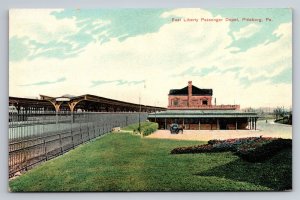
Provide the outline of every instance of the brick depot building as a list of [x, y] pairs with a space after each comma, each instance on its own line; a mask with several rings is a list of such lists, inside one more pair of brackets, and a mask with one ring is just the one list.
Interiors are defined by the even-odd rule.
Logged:
[[159, 129], [169, 129], [171, 123], [177, 123], [181, 125], [186, 129], [195, 130], [231, 130], [256, 129], [257, 114], [252, 112], [242, 112], [239, 105], [216, 105], [216, 101], [212, 104], [213, 89], [201, 89], [195, 86], [193, 86], [191, 81], [189, 81], [187, 86], [181, 89], [170, 89], [168, 97], [168, 107], [167, 111], [157, 112], [149, 114], [148, 119], [153, 122], [157, 122], [159, 125]]

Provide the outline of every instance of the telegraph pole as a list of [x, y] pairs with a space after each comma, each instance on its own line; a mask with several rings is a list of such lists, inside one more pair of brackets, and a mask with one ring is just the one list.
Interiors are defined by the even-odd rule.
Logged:
[[[141, 110], [141, 90], [139, 93], [139, 107], [140, 105], [139, 110], [139, 132], [141, 135], [141, 122], [140, 118]], [[143, 83], [144, 81], [144, 90], [146, 87], [146, 83], [144, 79]]]
[[155, 102], [155, 123], [156, 121], [156, 100]]
[[139, 110], [139, 132], [141, 135], [141, 123], [140, 119], [141, 109], [141, 97], [139, 93], [139, 107], [140, 105]]

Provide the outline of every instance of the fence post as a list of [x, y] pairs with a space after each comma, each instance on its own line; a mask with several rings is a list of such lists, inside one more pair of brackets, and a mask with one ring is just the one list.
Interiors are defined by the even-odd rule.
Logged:
[[47, 144], [45, 139], [43, 140], [44, 146], [44, 153], [46, 161], [48, 160], [47, 151]]
[[88, 122], [87, 124], [87, 128], [88, 138], [89, 142], [90, 140], [89, 127], [89, 126]]
[[20, 162], [21, 165], [24, 164], [24, 167], [21, 168], [24, 168], [27, 172], [27, 163], [28, 165], [27, 160], [27, 156], [26, 143], [24, 142], [22, 142], [22, 145], [21, 145], [23, 149], [22, 152], [24, 157], [22, 159], [21, 164]]
[[24, 157], [25, 163], [24, 161], [25, 165], [25, 171], [28, 171], [28, 167], [27, 169], [28, 166], [28, 164], [27, 153], [28, 153], [27, 150], [24, 150]]
[[81, 122], [80, 125], [80, 133], [81, 145], [83, 142], [83, 138], [81, 126]]
[[63, 154], [63, 150], [62, 141], [61, 133], [59, 134], [60, 146], [60, 150], [61, 156]]
[[71, 126], [71, 132], [72, 146], [73, 150], [75, 146], [74, 143], [74, 138], [72, 128]]
[[74, 150], [75, 144], [74, 146], [74, 142], [73, 129], [72, 131], [74, 118], [73, 112], [71, 112], [71, 131], [70, 129], [71, 133], [72, 147]]

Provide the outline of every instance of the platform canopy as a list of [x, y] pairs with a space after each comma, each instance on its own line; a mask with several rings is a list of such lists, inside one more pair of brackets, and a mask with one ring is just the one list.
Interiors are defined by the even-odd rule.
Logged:
[[252, 118], [256, 118], [258, 117], [257, 113], [253, 112], [245, 112], [237, 110], [168, 110], [166, 111], [158, 112], [149, 114], [148, 118], [246, 118], [250, 117]]

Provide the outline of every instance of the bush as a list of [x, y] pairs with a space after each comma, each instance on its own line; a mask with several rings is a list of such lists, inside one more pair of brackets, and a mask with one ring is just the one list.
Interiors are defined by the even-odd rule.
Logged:
[[154, 132], [158, 129], [158, 124], [153, 122], [140, 122], [142, 123], [138, 123], [132, 124], [126, 127], [122, 128], [122, 130], [133, 131], [134, 134], [139, 134], [141, 130], [141, 133], [146, 136], [149, 135]]
[[221, 140], [209, 140], [208, 143], [209, 144], [213, 145], [217, 143], [220, 143]]
[[235, 146], [233, 144], [224, 142], [225, 143], [218, 143], [213, 145], [214, 149], [216, 149], [216, 151], [220, 152], [229, 151], [233, 151], [235, 150]]
[[212, 152], [214, 151], [213, 146], [214, 145], [209, 144], [205, 144], [203, 145], [187, 147], [182, 147], [176, 148], [171, 151], [171, 154], [179, 154], [196, 153], [203, 153]]
[[171, 151], [171, 154], [175, 154], [198, 153], [203, 153], [222, 152], [229, 151], [233, 152], [241, 158], [247, 161], [252, 162], [257, 162], [262, 161], [268, 159], [283, 149], [292, 147], [292, 139], [287, 139], [264, 137], [266, 138], [260, 137], [249, 137], [247, 138], [234, 139], [222, 140], [212, 140], [208, 141], [208, 144], [201, 145], [188, 147], [182, 147], [176, 148]]
[[154, 132], [158, 129], [158, 123], [149, 123], [149, 125], [147, 126], [142, 127], [142, 130], [143, 136], [147, 136]]
[[292, 140], [290, 139], [283, 139], [279, 138], [279, 139], [274, 140], [267, 143], [260, 143], [252, 145], [243, 145], [239, 146], [236, 152], [236, 155], [245, 160], [251, 162], [260, 162], [269, 159], [280, 151], [287, 148], [291, 148], [292, 146]]
[[246, 144], [250, 144], [262, 142], [267, 142], [273, 140], [274, 138], [251, 137], [250, 137], [246, 138], [235, 139], [219, 140], [210, 140], [209, 139], [208, 144], [195, 146], [189, 147], [182, 147], [176, 148], [171, 151], [171, 153], [175, 154], [176, 153], [195, 153], [214, 152], [221, 152], [230, 151], [235, 152], [240, 145]]

